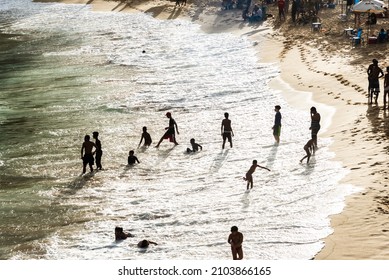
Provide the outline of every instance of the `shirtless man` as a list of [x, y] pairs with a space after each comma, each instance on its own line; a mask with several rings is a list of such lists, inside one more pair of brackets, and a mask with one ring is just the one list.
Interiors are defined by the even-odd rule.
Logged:
[[101, 141], [98, 139], [99, 133], [95, 131], [94, 133], [93, 131], [93, 137], [95, 140], [96, 149], [95, 151], [96, 167], [98, 170], [102, 170], [101, 160], [103, 152], [102, 150]]
[[234, 136], [234, 134], [231, 125], [231, 121], [229, 118], [229, 114], [227, 113], [224, 114], [225, 118], [225, 119], [222, 120], [221, 127], [221, 134], [223, 138], [222, 150], [223, 148], [224, 150], [226, 140], [228, 139], [231, 149], [232, 147], [232, 136]]
[[369, 86], [368, 85], [369, 103], [372, 104], [373, 94], [375, 99], [375, 103], [377, 103], [378, 96], [380, 91], [379, 84], [379, 78], [380, 78], [384, 76], [383, 70], [378, 66], [378, 61], [375, 59], [372, 60], [373, 63], [369, 65], [368, 69], [367, 70]]
[[252, 189], [253, 187], [253, 179], [252, 175], [258, 166], [259, 167], [263, 169], [265, 169], [269, 171], [271, 170], [266, 167], [263, 167], [257, 164], [257, 160], [253, 160], [253, 164], [252, 165], [246, 174], [246, 175], [243, 179], [247, 181], [247, 189], [248, 191], [250, 184]]
[[169, 117], [169, 126], [165, 128], [166, 132], [165, 133], [161, 138], [156, 146], [157, 149], [161, 143], [164, 139], [169, 139], [169, 141], [175, 143], [173, 144], [178, 145], [177, 141], [176, 140], [175, 133], [179, 134], [177, 123], [175, 121], [172, 117], [171, 113], [167, 111], [166, 116], [168, 119]]
[[238, 231], [238, 227], [234, 226], [232, 227], [231, 228], [231, 233], [228, 238], [228, 242], [231, 246], [231, 249], [233, 260], [242, 260], [243, 258], [242, 241], [243, 243], [243, 234]]
[[91, 136], [87, 135], [84, 137], [84, 141], [82, 145], [81, 152], [81, 158], [83, 161], [83, 175], [86, 171], [86, 167], [89, 163], [90, 171], [93, 172], [94, 159], [92, 150], [93, 150], [94, 147], [96, 150], [96, 144], [90, 141], [90, 137]]
[[311, 130], [311, 138], [313, 139], [313, 143], [315, 147], [316, 150], [317, 148], [317, 135], [321, 127], [320, 124], [321, 117], [316, 108], [315, 107], [311, 107], [310, 111], [311, 119], [311, 125], [309, 129]]

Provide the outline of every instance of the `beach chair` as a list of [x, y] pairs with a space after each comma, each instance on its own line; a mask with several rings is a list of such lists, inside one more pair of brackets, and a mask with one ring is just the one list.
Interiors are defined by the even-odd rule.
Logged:
[[359, 28], [356, 35], [351, 37], [351, 44], [355, 46], [360, 45], [362, 43], [363, 39], [362, 35], [363, 31], [362, 28]]

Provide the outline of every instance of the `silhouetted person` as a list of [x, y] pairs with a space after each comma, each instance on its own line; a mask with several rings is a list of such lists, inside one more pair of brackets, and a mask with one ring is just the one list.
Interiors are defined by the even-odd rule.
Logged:
[[384, 99], [383, 97], [384, 103], [384, 108], [386, 108], [386, 103], [388, 100], [388, 110], [389, 108], [389, 66], [385, 68], [387, 72], [384, 77]]
[[95, 153], [96, 167], [99, 171], [100, 170], [102, 169], [101, 160], [103, 152], [102, 149], [101, 145], [101, 141], [98, 139], [99, 133], [97, 132], [93, 132], [93, 137], [95, 140], [95, 144], [96, 148]]
[[147, 127], [145, 126], [144, 125], [143, 130], [140, 141], [138, 147], [140, 146], [143, 140], [144, 140], [144, 146], [150, 146], [152, 142], [151, 136], [150, 135], [147, 131]]
[[231, 125], [231, 120], [229, 119], [229, 115], [226, 111], [225, 115], [224, 113], [225, 119], [222, 120], [221, 127], [221, 134], [223, 138], [222, 150], [223, 148], [224, 150], [226, 140], [228, 139], [231, 148], [233, 147], [232, 140], [232, 136], [234, 136], [234, 134]]
[[167, 118], [169, 118], [169, 126], [165, 128], [166, 130], [165, 134], [162, 136], [160, 140], [156, 146], [158, 148], [161, 142], [165, 139], [169, 139], [169, 141], [174, 143], [175, 145], [179, 145], [178, 144], [176, 141], [175, 133], [177, 130], [177, 134], [179, 134], [178, 127], [175, 121], [172, 117], [170, 112], [167, 112], [166, 115]]
[[247, 189], [248, 191], [250, 184], [252, 189], [253, 187], [253, 179], [252, 175], [256, 169], [258, 167], [269, 171], [271, 170], [266, 167], [264, 167], [257, 164], [257, 160], [253, 160], [252, 166], [250, 168], [247, 172], [245, 177], [243, 178], [246, 182], [247, 180]]
[[136, 162], [139, 163], [140, 163], [138, 159], [134, 154], [134, 151], [132, 150], [130, 151], [129, 152], [128, 161], [128, 165], [132, 165], [136, 163]]
[[193, 137], [190, 141], [192, 149], [188, 148], [187, 147], [187, 151], [188, 153], [195, 152], [199, 151], [199, 149], [202, 150], [202, 146], [200, 144], [196, 143], [195, 144], [195, 140]]
[[282, 117], [280, 111], [281, 107], [278, 105], [276, 105], [275, 108], [275, 113], [276, 111], [274, 124], [272, 128], [273, 130], [273, 134], [274, 138], [278, 144], [280, 142], [281, 124], [281, 119]]
[[231, 246], [231, 249], [233, 260], [242, 260], [243, 258], [242, 241], [243, 243], [243, 234], [238, 231], [238, 227], [234, 226], [232, 227], [231, 228], [231, 233], [228, 237], [228, 242]]
[[151, 244], [156, 245], [158, 245], [157, 243], [149, 240], [143, 240], [141, 241], [136, 245], [140, 248], [149, 248], [147, 247]]
[[94, 143], [90, 141], [90, 137], [89, 135], [85, 135], [81, 150], [81, 158], [83, 161], [83, 175], [86, 171], [86, 167], [89, 163], [90, 170], [92, 173], [93, 169], [94, 161], [93, 153], [92, 149], [96, 147]]
[[315, 151], [317, 148], [317, 136], [320, 129], [321, 128], [320, 123], [321, 117], [319, 113], [317, 111], [315, 107], [311, 107], [310, 111], [311, 117], [311, 124], [310, 128], [311, 132], [311, 137], [313, 140], [314, 145], [315, 147]]
[[369, 102], [372, 103], [373, 96], [374, 94], [375, 102], [376, 104], [380, 90], [379, 83], [379, 78], [383, 77], [384, 75], [383, 71], [378, 65], [378, 61], [375, 59], [373, 59], [367, 70], [369, 86], [368, 85]]
[[313, 153], [314, 155], [315, 148], [314, 141], [315, 140], [311, 139], [304, 145], [304, 149], [306, 153], [306, 157], [305, 155], [300, 161], [301, 164], [302, 162], [305, 158], [307, 158], [307, 163], [309, 163], [310, 158]]
[[115, 240], [123, 240], [128, 238], [129, 237], [135, 237], [130, 233], [128, 233], [124, 232], [122, 227], [115, 227]]

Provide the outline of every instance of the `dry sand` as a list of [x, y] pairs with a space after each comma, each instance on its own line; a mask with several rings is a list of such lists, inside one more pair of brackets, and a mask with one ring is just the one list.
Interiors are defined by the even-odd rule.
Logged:
[[[386, 170], [389, 148], [386, 142], [389, 135], [389, 110], [383, 110], [382, 92], [379, 99], [379, 105], [367, 105], [367, 79], [366, 70], [372, 59], [377, 58], [383, 71], [389, 64], [385, 52], [389, 44], [373, 44], [354, 47], [350, 44], [350, 39], [342, 33], [346, 27], [354, 27], [353, 16], [347, 21], [341, 21], [339, 16], [343, 10], [339, 5], [334, 9], [322, 9], [319, 15], [322, 23], [322, 31], [312, 31], [310, 25], [294, 25], [288, 17], [286, 21], [281, 21], [274, 17], [261, 24], [249, 24], [242, 21], [241, 10], [233, 10], [225, 11], [221, 9], [221, 0], [188, 0], [187, 6], [175, 7], [175, 1], [159, 0], [148, 1], [144, 0], [111, 1], [99, 0], [42, 0], [38, 2], [59, 2], [83, 4], [91, 4], [94, 11], [139, 12], [151, 13], [155, 18], [170, 19], [182, 18], [200, 24], [205, 32], [230, 32], [249, 37], [257, 50], [261, 60], [279, 64], [281, 75], [270, 82], [270, 86], [281, 91], [289, 104], [308, 111], [311, 106], [316, 106], [321, 114], [324, 126], [319, 136], [326, 137], [333, 137], [334, 143], [331, 147], [337, 158], [350, 172], [341, 183], [355, 185], [360, 191], [346, 199], [346, 205], [342, 213], [332, 216], [331, 222], [334, 232], [324, 240], [325, 246], [314, 259], [331, 259], [335, 260], [354, 259], [389, 259], [389, 231], [388, 223], [389, 213], [389, 197], [386, 192], [388, 175]], [[378, 19], [378, 24], [368, 32], [375, 35], [380, 28], [385, 26], [389, 21], [385, 19]], [[257, 44], [257, 38], [259, 34], [268, 38], [265, 43]], [[268, 13], [277, 15], [277, 7], [272, 5], [268, 7]], [[362, 26], [365, 31], [365, 42], [367, 42], [367, 26]]]

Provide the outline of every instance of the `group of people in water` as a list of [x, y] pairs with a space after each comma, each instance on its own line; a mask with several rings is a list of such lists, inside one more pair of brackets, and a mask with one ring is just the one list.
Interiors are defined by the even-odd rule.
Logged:
[[[87, 164], [89, 165], [90, 171], [93, 172], [94, 159], [96, 162], [97, 170], [102, 170], [101, 160], [103, 152], [102, 149], [101, 142], [98, 137], [99, 133], [95, 131], [93, 135], [95, 142], [90, 141], [90, 135], [85, 135], [81, 150], [81, 158], [83, 162], [83, 175], [86, 171]], [[307, 163], [309, 163], [310, 158], [317, 148], [317, 135], [320, 129], [320, 116], [315, 107], [310, 108], [311, 120], [311, 139], [303, 146], [306, 154], [300, 161], [301, 162], [307, 158]], [[227, 141], [232, 149], [233, 143], [232, 138], [234, 134], [229, 116], [229, 113], [226, 112], [221, 123], [222, 149], [224, 149]], [[172, 117], [171, 113], [167, 112], [165, 117], [169, 118], [169, 125], [165, 129], [166, 131], [160, 139], [155, 147], [158, 148], [163, 140], [166, 139], [178, 146], [176, 139], [176, 132], [179, 134], [177, 123]], [[280, 141], [281, 127], [281, 122], [282, 116], [280, 112], [282, 106], [276, 105], [274, 109], [276, 113], [273, 127], [272, 127], [274, 139], [277, 145]], [[268, 168], [258, 165], [257, 160], [253, 160], [252, 165], [244, 178], [247, 182], [247, 189], [253, 188], [253, 179], [252, 175], [257, 167], [270, 171]], [[148, 132], [146, 126], [144, 126], [140, 141], [137, 147], [141, 147], [142, 141], [145, 147], [151, 146], [152, 142], [151, 136]], [[202, 150], [203, 148], [201, 144], [196, 143], [194, 138], [190, 139], [191, 148], [187, 148], [187, 153], [194, 153]], [[130, 150], [127, 162], [129, 166], [136, 163], [140, 163], [139, 159], [134, 155], [134, 150]]]
[[[86, 171], [87, 164], [89, 165], [91, 173], [93, 170], [94, 160], [96, 160], [96, 165], [98, 170], [102, 170], [101, 159], [103, 153], [101, 143], [98, 137], [99, 133], [95, 131], [92, 135], [96, 142], [90, 141], [90, 135], [85, 135], [81, 150], [81, 156], [83, 163], [83, 175]], [[306, 157], [308, 164], [311, 156], [317, 148], [317, 135], [320, 129], [320, 116], [315, 107], [311, 107], [310, 111], [311, 117], [311, 139], [303, 146], [306, 154], [300, 161], [301, 163]], [[243, 240], [243, 235], [239, 232], [237, 226], [231, 227], [231, 233], [228, 238], [228, 242], [231, 246], [232, 254], [235, 261], [243, 258], [242, 244]], [[166, 139], [178, 146], [175, 133], [179, 134], [178, 127], [176, 121], [172, 118], [172, 114], [169, 112], [165, 114], [169, 121], [169, 125], [165, 128], [165, 132], [155, 147], [158, 148], [162, 141]], [[227, 140], [231, 149], [233, 146], [232, 138], [234, 134], [228, 112], [226, 112], [221, 123], [222, 149], [224, 149]], [[274, 109], [276, 113], [275, 114], [274, 124], [272, 128], [274, 138], [277, 145], [280, 141], [281, 127], [281, 106], [276, 105]], [[253, 187], [253, 174], [258, 167], [265, 170], [270, 171], [270, 169], [266, 167], [258, 165], [257, 160], [253, 160], [252, 164], [243, 179], [247, 182], [247, 190]], [[153, 141], [145, 126], [144, 126], [138, 146], [139, 148], [142, 144], [147, 147], [151, 145]], [[130, 233], [124, 232], [122, 227], [115, 227], [115, 240], [123, 240], [135, 236]], [[194, 138], [190, 139], [191, 148], [187, 148], [187, 153], [194, 153], [202, 150], [203, 148], [200, 144], [196, 143]], [[130, 150], [128, 158], [128, 165], [132, 165], [140, 162], [134, 154], [134, 150]], [[150, 244], [157, 245], [157, 243], [149, 240], [142, 240], [136, 245], [140, 248], [147, 248]]]

